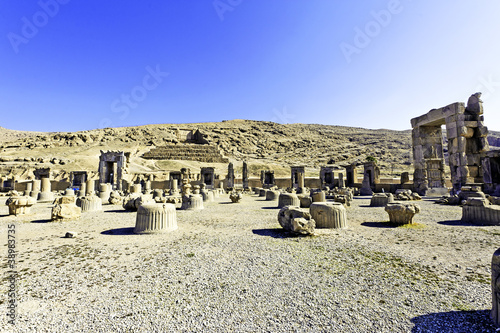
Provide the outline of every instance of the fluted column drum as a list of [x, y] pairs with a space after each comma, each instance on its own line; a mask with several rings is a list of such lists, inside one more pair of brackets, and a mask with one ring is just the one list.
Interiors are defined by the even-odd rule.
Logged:
[[315, 202], [326, 202], [326, 195], [324, 191], [320, 191], [312, 194], [312, 201]]
[[203, 203], [203, 199], [201, 195], [197, 194], [192, 194], [194, 195], [190, 195], [190, 203], [188, 209], [194, 210], [199, 209], [204, 209]]
[[281, 192], [272, 190], [267, 190], [265, 194], [266, 200], [269, 201], [273, 201], [278, 200], [280, 193]]
[[88, 196], [82, 197], [77, 199], [77, 206], [81, 207], [82, 212], [91, 211], [101, 211], [102, 209], [102, 200], [98, 197], [94, 195], [92, 196]]
[[145, 234], [165, 232], [176, 230], [178, 228], [177, 223], [175, 205], [168, 203], [150, 203], [139, 206], [137, 211], [136, 222], [134, 233], [141, 234]]
[[281, 208], [285, 206], [295, 206], [300, 207], [300, 200], [295, 193], [281, 193], [279, 196], [278, 203], [278, 207]]
[[310, 207], [310, 213], [312, 217], [316, 222], [316, 228], [333, 228], [338, 229], [347, 227], [347, 216], [345, 207], [341, 203], [333, 202], [313, 202]]

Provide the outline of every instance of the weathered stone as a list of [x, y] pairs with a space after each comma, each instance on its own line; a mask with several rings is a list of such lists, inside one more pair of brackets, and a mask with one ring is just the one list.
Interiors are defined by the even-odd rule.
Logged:
[[275, 190], [267, 190], [265, 193], [266, 200], [269, 201], [273, 201], [278, 200], [278, 198], [280, 194], [280, 192]]
[[378, 193], [373, 195], [370, 202], [370, 206], [373, 207], [384, 207], [388, 204], [394, 202], [394, 198], [392, 194], [390, 193]]
[[347, 228], [347, 215], [345, 207], [341, 203], [331, 202], [313, 202], [310, 207], [310, 213], [313, 219], [315, 220], [317, 228]]
[[241, 193], [234, 191], [232, 191], [229, 196], [229, 197], [233, 203], [237, 203], [241, 201], [243, 197]]
[[183, 195], [182, 198], [182, 205], [180, 209], [185, 210], [199, 210], [204, 209], [202, 196], [199, 194], [192, 194], [188, 195]]
[[312, 198], [308, 195], [297, 195], [300, 201], [300, 207], [303, 208], [309, 208], [312, 203]]
[[53, 204], [61, 204], [59, 205], [66, 204], [75, 204], [76, 202], [76, 196], [61, 196], [63, 197], [58, 197], [54, 200]]
[[462, 221], [481, 225], [500, 225], [500, 206], [496, 205], [490, 205], [489, 201], [485, 198], [471, 197], [466, 200], [465, 204], [462, 208]]
[[312, 198], [312, 202], [326, 202], [326, 193], [323, 191], [316, 191], [318, 192], [313, 192], [311, 196]]
[[78, 219], [81, 215], [81, 208], [77, 206], [73, 203], [74, 204], [56, 204], [52, 209], [51, 215], [51, 219], [52, 221], [57, 220], [71, 220]]
[[81, 197], [76, 200], [76, 205], [80, 207], [82, 212], [91, 211], [101, 211], [102, 209], [102, 202], [100, 198], [94, 195], [93, 196], [89, 196]]
[[300, 200], [297, 196], [296, 194], [290, 193], [280, 193], [278, 201], [278, 207], [281, 208], [285, 206], [300, 206]]
[[492, 309], [490, 313], [490, 318], [494, 321], [495, 325], [500, 327], [500, 248], [494, 252], [492, 257], [491, 266], [491, 278], [492, 300]]
[[180, 209], [182, 206], [182, 196], [178, 195], [172, 195], [166, 197], [166, 203], [170, 203], [175, 205], [174, 206], [178, 209]]
[[7, 199], [6, 204], [9, 208], [9, 215], [16, 215], [14, 216], [28, 214], [30, 213], [31, 206], [32, 206], [36, 203], [35, 199], [29, 196], [12, 196]]
[[414, 215], [420, 212], [420, 208], [417, 204], [409, 203], [392, 203], [385, 206], [385, 210], [388, 214], [391, 223], [400, 224], [412, 224]]
[[69, 231], [68, 233], [67, 231], [64, 237], [65, 238], [76, 238], [78, 235], [78, 233], [73, 231]]
[[123, 202], [123, 198], [121, 196], [118, 191], [114, 191], [110, 193], [110, 196], [108, 200], [109, 204], [116, 205], [120, 204]]
[[173, 204], [165, 203], [158, 204], [149, 203], [139, 206], [137, 211], [136, 222], [134, 233], [141, 234], [148, 234], [172, 231], [177, 229], [176, 209]]
[[295, 206], [285, 206], [279, 211], [278, 216], [278, 221], [281, 226], [286, 230], [295, 233], [306, 235], [314, 234], [315, 222], [311, 217], [311, 215], [305, 210]]

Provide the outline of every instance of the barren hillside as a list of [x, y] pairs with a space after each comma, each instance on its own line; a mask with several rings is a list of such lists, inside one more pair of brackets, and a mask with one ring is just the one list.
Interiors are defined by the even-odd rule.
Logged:
[[[375, 130], [337, 126], [310, 124], [280, 124], [269, 122], [242, 120], [233, 120], [214, 123], [170, 124], [149, 125], [134, 127], [110, 128], [76, 132], [43, 133], [12, 131], [0, 128], [0, 174], [16, 174], [28, 178], [34, 168], [49, 167], [60, 172], [60, 177], [64, 177], [69, 171], [82, 170], [97, 171], [100, 150], [123, 150], [131, 153], [130, 173], [160, 173], [165, 170], [177, 170], [184, 166], [196, 169], [209, 163], [186, 161], [147, 160], [141, 157], [152, 148], [179, 142], [178, 131], [198, 129], [209, 143], [218, 146], [222, 154], [234, 162], [236, 172], [241, 171], [241, 161], [249, 160], [251, 176], [257, 176], [260, 169], [268, 168], [275, 170], [277, 175], [288, 175], [290, 165], [305, 165], [307, 174], [311, 176], [317, 175], [319, 166], [327, 164], [339, 167], [352, 163], [365, 161], [367, 156], [373, 156], [378, 160], [383, 175], [397, 177], [403, 171], [411, 171], [411, 131]], [[211, 163], [221, 174], [225, 174], [227, 165], [220, 163]], [[492, 143], [499, 137], [498, 133], [492, 133]]]

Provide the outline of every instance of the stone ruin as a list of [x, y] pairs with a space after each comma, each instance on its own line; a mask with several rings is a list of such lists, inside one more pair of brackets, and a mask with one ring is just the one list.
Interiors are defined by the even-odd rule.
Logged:
[[213, 189], [215, 186], [215, 169], [212, 167], [201, 167], [200, 175], [201, 179], [201, 180], [205, 185], [207, 189]]
[[260, 178], [263, 188], [270, 188], [276, 185], [275, 181], [274, 172], [273, 170], [262, 170], [261, 172], [261, 176]]
[[[329, 166], [321, 166], [320, 171], [320, 187], [323, 188], [327, 187], [331, 189], [334, 187], [334, 168]], [[344, 187], [342, 186], [341, 186], [339, 183], [339, 187]], [[341, 175], [340, 173], [339, 176]]]
[[86, 182], [88, 178], [88, 173], [85, 171], [72, 171], [70, 174], [70, 180], [71, 186], [77, 188], [81, 189], [81, 186], [86, 184]]
[[483, 108], [480, 97], [482, 93], [475, 93], [469, 99], [466, 105], [462, 103], [454, 103], [438, 109], [433, 109], [424, 115], [411, 119], [414, 168], [414, 188], [420, 195], [425, 195], [427, 190], [431, 188], [438, 188], [445, 189], [445, 156], [443, 152], [443, 135], [441, 126], [445, 124], [448, 143], [449, 165], [451, 173], [451, 180], [454, 191], [459, 191], [464, 185], [484, 183], [484, 171], [481, 165], [481, 159], [489, 149], [487, 138], [488, 130], [484, 125]]
[[291, 187], [296, 190], [297, 190], [298, 193], [302, 193], [304, 189], [305, 185], [305, 167], [303, 166], [292, 166], [291, 169]]
[[99, 174], [99, 184], [111, 184], [112, 189], [124, 190], [122, 188], [122, 181], [124, 176], [127, 172], [127, 164], [131, 153], [125, 153], [122, 151], [101, 151], [101, 153], [98, 170]]

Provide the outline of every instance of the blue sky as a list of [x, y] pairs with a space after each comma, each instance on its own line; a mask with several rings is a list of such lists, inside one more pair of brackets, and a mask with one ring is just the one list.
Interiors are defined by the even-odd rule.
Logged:
[[411, 118], [454, 102], [465, 102], [472, 93], [482, 90], [485, 112], [485, 123], [491, 130], [500, 130], [500, 2], [496, 0], [467, 1], [445, 0], [439, 2], [408, 0], [337, 1], [331, 0], [249, 0], [147, 1], [45, 0], [35, 1], [1, 0], [0, 8], [0, 126], [12, 129], [46, 131], [72, 131], [99, 128], [150, 124], [218, 121], [230, 119], [249, 119], [290, 123], [316, 123], [370, 128], [409, 129]]

